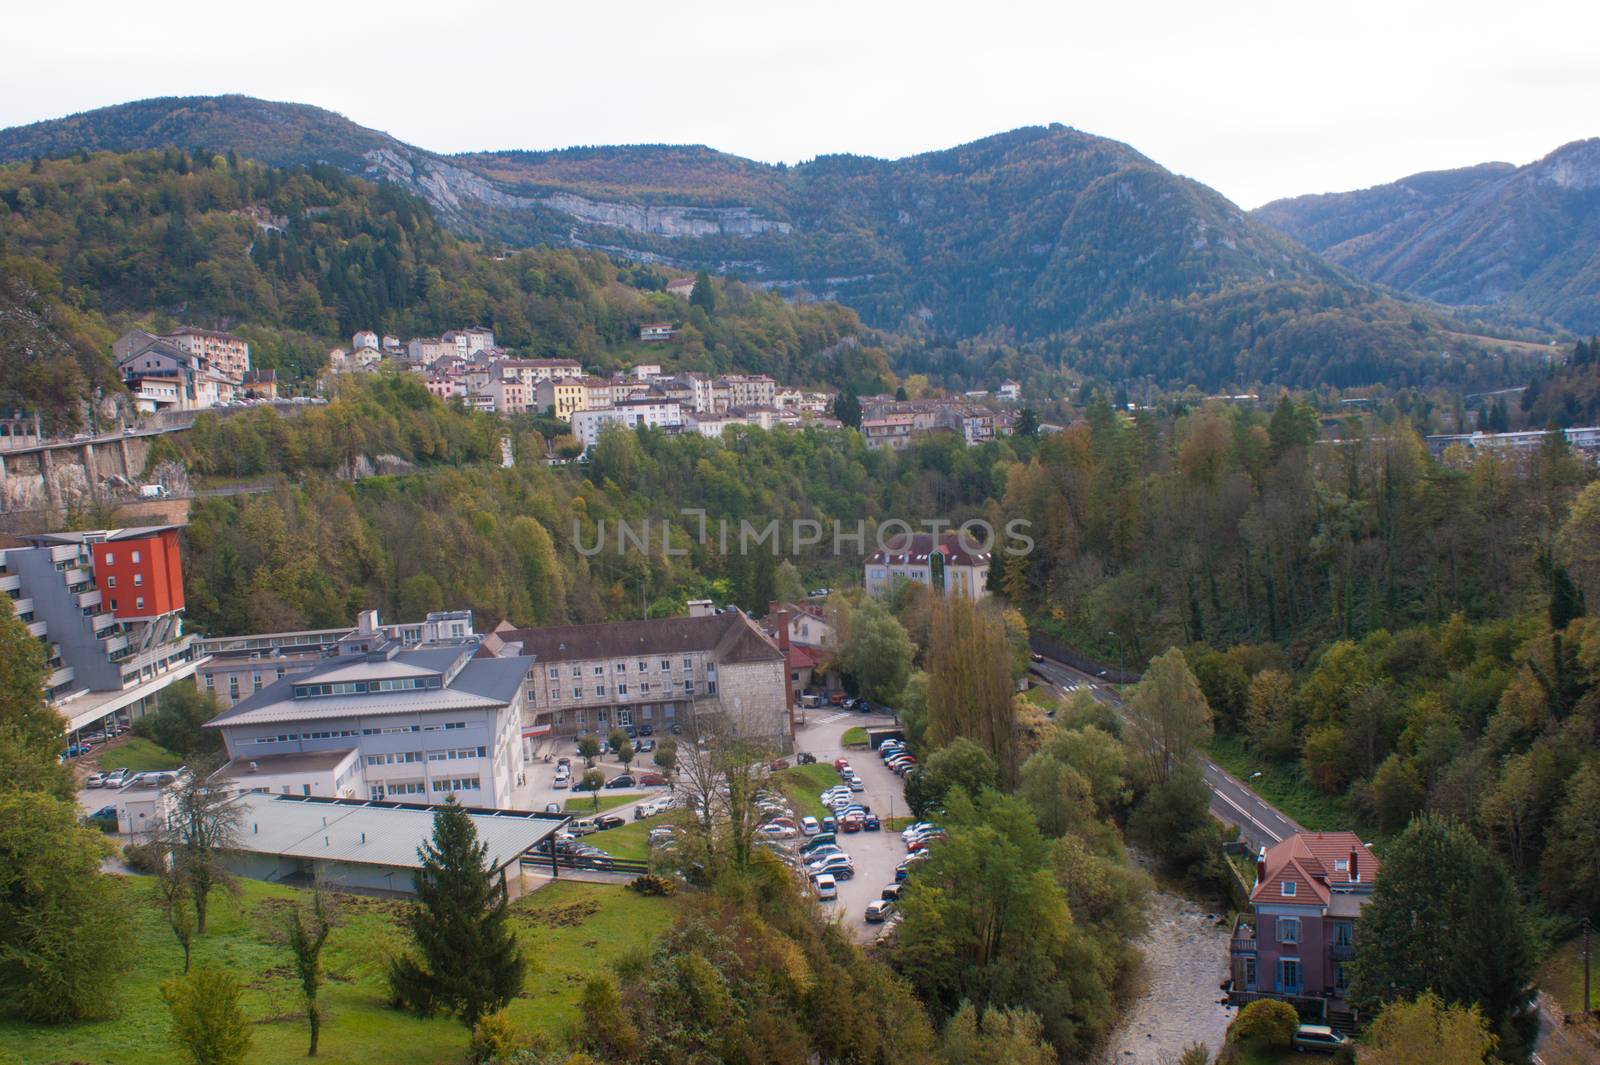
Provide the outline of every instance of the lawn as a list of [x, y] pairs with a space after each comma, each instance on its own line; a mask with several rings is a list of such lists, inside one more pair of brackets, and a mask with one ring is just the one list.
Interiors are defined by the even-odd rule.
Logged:
[[840, 741], [843, 747], [866, 747], [869, 742], [866, 728], [862, 726], [855, 726], [846, 730], [843, 734]]
[[100, 771], [109, 771], [124, 767], [131, 772], [142, 772], [177, 768], [183, 763], [178, 756], [151, 741], [135, 735], [99, 755]]
[[[513, 919], [531, 965], [523, 993], [509, 1008], [517, 1023], [561, 1035], [576, 1019], [576, 1003], [583, 981], [665, 927], [677, 911], [674, 900], [645, 897], [618, 886], [559, 881], [513, 903]], [[327, 1014], [317, 1060], [328, 1065], [452, 1065], [462, 1059], [467, 1033], [457, 1022], [443, 1018], [420, 1019], [387, 1008], [384, 957], [402, 938], [395, 921], [404, 904], [399, 900], [340, 896], [340, 921], [323, 954], [329, 976], [322, 995]], [[106, 978], [108, 1018], [49, 1029], [0, 1020], [0, 1045], [22, 1062], [69, 1062], [164, 1065], [177, 1057], [167, 1037], [167, 1014], [159, 999], [159, 982], [181, 971], [181, 953], [150, 902], [150, 880], [128, 877], [119, 888], [127, 895], [125, 915], [135, 945], [124, 973]], [[195, 964], [226, 968], [238, 974], [245, 988], [244, 1007], [255, 1024], [248, 1061], [255, 1065], [305, 1062], [306, 1027], [296, 1005], [289, 955], [279, 931], [284, 909], [305, 893], [257, 881], [244, 881], [238, 899], [220, 893], [212, 907], [209, 933], [196, 944]]]
[[587, 837], [585, 841], [603, 850], [615, 858], [642, 861], [648, 858], [647, 836], [651, 829], [669, 823], [669, 815], [661, 814], [643, 820], [633, 821], [623, 827], [604, 831]]
[[[1235, 736], [1220, 734], [1213, 738], [1207, 750], [1212, 760], [1257, 792], [1262, 797], [1304, 828], [1313, 831], [1359, 831], [1366, 839], [1371, 835], [1359, 823], [1344, 796], [1330, 796], [1316, 789], [1306, 778], [1298, 765], [1268, 763], [1258, 755], [1248, 750], [1243, 741]], [[1251, 773], [1261, 770], [1262, 776], [1252, 780]]]
[[[565, 807], [565, 813], [583, 816], [601, 813], [638, 800], [642, 797], [637, 794], [623, 794], [603, 793], [588, 793], [568, 800]], [[598, 810], [596, 810], [594, 794], [599, 794]]]
[[831, 765], [818, 763], [804, 766], [795, 766], [773, 773], [772, 782], [791, 802], [798, 816], [812, 816], [820, 819], [833, 813], [817, 798], [821, 792], [841, 781], [839, 774]]

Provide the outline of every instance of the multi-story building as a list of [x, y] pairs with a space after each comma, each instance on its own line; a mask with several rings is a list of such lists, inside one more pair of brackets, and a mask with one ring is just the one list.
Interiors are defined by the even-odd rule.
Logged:
[[128, 721], [152, 708], [159, 693], [175, 680], [193, 675], [200, 654], [193, 638], [183, 632], [184, 597], [177, 525], [23, 535], [25, 545], [0, 551], [0, 589], [10, 596], [17, 616], [46, 649], [48, 673], [45, 682], [48, 700], [62, 713], [67, 733], [79, 731], [115, 716]]
[[860, 426], [860, 430], [867, 447], [874, 449], [904, 450], [910, 447], [913, 419], [911, 414], [896, 414], [878, 418], [863, 418]]
[[570, 421], [575, 412], [586, 409], [587, 391], [578, 377], [553, 377], [538, 380], [534, 395], [536, 409], [542, 412], [548, 411], [561, 420]]
[[946, 405], [940, 407], [937, 413], [936, 425], [941, 428], [950, 429], [960, 434], [965, 444], [970, 447], [994, 440], [995, 420], [993, 412], [978, 406], [966, 406]]
[[412, 364], [426, 368], [431, 366], [439, 359], [454, 355], [466, 353], [458, 348], [454, 340], [447, 340], [443, 338], [412, 338], [407, 345], [407, 358]]
[[363, 330], [352, 335], [351, 351], [358, 351], [364, 348], [369, 348], [373, 350], [380, 350], [380, 338], [376, 333], [370, 330]]
[[450, 331], [444, 334], [440, 339], [454, 344], [457, 352], [463, 355], [470, 355], [486, 349], [495, 348], [495, 338], [492, 330], [482, 327], [472, 327], [467, 329]]
[[421, 802], [438, 801], [453, 793], [469, 806], [518, 808], [525, 779], [526, 758], [521, 733], [529, 659], [520, 656], [482, 657], [479, 638], [409, 649], [384, 641], [364, 651], [350, 644], [306, 671], [282, 677], [223, 712], [205, 726], [221, 731], [230, 761], [218, 774], [247, 791], [270, 787], [311, 796], [319, 782], [334, 796]]
[[239, 382], [250, 368], [249, 345], [245, 340], [226, 332], [188, 327], [164, 334], [161, 338], [183, 351], [206, 358], [217, 373], [231, 382]]
[[692, 277], [670, 279], [666, 286], [666, 293], [686, 300], [690, 299], [696, 284], [696, 279]]
[[980, 545], [968, 541], [958, 532], [945, 532], [937, 540], [929, 533], [902, 534], [888, 539], [887, 550], [880, 550], [869, 556], [864, 565], [864, 584], [868, 593], [875, 596], [886, 594], [897, 580], [908, 580], [923, 584], [940, 593], [982, 600], [988, 596], [988, 577], [992, 553], [977, 549]]
[[165, 338], [134, 330], [113, 343], [114, 362], [140, 408], [149, 411], [165, 409], [192, 410], [209, 409], [232, 399], [243, 374], [231, 379], [214, 368], [209, 356], [186, 349]]
[[676, 430], [682, 426], [681, 407], [675, 402], [663, 399], [635, 399], [616, 404], [607, 409], [574, 411], [571, 416], [574, 436], [588, 449], [597, 443], [603, 431], [612, 426], [627, 428], [654, 427]]
[[722, 375], [718, 383], [727, 390], [727, 406], [738, 408], [774, 407], [776, 387], [773, 379], [766, 375]]
[[476, 389], [469, 402], [476, 408], [502, 414], [526, 413], [530, 408], [530, 389], [514, 376], [509, 378], [493, 378]]
[[1381, 868], [1373, 852], [1352, 832], [1297, 832], [1257, 857], [1255, 882], [1250, 894], [1251, 912], [1237, 917], [1231, 942], [1231, 996], [1237, 1003], [1265, 997], [1300, 1000], [1342, 1012], [1348, 986], [1347, 964], [1353, 959], [1359, 914], [1370, 899]]
[[475, 635], [471, 611], [446, 611], [429, 613], [423, 622], [381, 624], [376, 610], [361, 611], [354, 627], [201, 638], [196, 642], [201, 658], [194, 673], [198, 688], [215, 696], [223, 707], [230, 707], [283, 677], [307, 671], [348, 647], [365, 652], [387, 641], [408, 648], [469, 638]]
[[245, 372], [241, 381], [241, 387], [248, 396], [255, 399], [274, 400], [278, 399], [278, 385], [275, 369], [253, 369]]
[[639, 338], [641, 342], [650, 343], [671, 341], [677, 330], [669, 323], [659, 322], [642, 325], [639, 330]]
[[733, 608], [717, 614], [702, 607], [692, 616], [534, 629], [497, 628], [485, 643], [532, 660], [527, 682], [527, 718], [524, 731], [530, 737], [608, 732], [612, 728], [649, 726], [655, 731], [680, 730], [693, 735], [713, 721], [739, 735], [787, 747], [791, 737], [788, 713], [789, 702], [783, 653], [748, 616]]
[[588, 410], [597, 410], [609, 408], [616, 398], [611, 380], [590, 376], [571, 379], [584, 390], [584, 397], [581, 409]]
[[1014, 380], [1008, 379], [1001, 384], [996, 393], [1001, 400], [1012, 403], [1020, 402], [1020, 383]]

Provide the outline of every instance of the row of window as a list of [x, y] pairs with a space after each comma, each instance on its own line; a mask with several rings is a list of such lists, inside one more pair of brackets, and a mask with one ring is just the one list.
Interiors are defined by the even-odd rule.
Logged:
[[435, 676], [376, 680], [297, 685], [294, 689], [294, 698], [304, 698], [368, 693], [441, 687], [442, 678]]
[[[108, 575], [106, 579], [106, 585], [107, 589], [116, 589], [116, 575]], [[143, 574], [136, 572], [133, 576], [133, 585], [136, 587], [142, 587], [143, 579]]]
[[[695, 683], [691, 680], [684, 680], [682, 692], [691, 697], [695, 695], [697, 690]], [[628, 684], [617, 684], [615, 688], [615, 696], [620, 697], [629, 697]], [[604, 698], [607, 694], [607, 686], [598, 684], [593, 690], [594, 697]], [[651, 684], [647, 682], [639, 685], [639, 696], [648, 696], [652, 694]], [[571, 690], [573, 700], [584, 698], [585, 689], [575, 686]], [[660, 695], [669, 697], [674, 693], [671, 683], [661, 685]], [[560, 689], [552, 688], [549, 693], [550, 701], [559, 701], [562, 697]], [[713, 695], [717, 693], [715, 681], [707, 683], [707, 693]]]
[[[364, 735], [385, 735], [466, 729], [466, 722], [449, 722], [423, 726], [415, 725], [374, 728], [352, 729], [310, 733], [305, 733], [304, 738], [311, 739]], [[253, 741], [258, 744], [297, 741], [303, 737], [299, 734], [280, 734], [275, 736], [258, 736]]]
[[[664, 673], [672, 671], [671, 659], [663, 658], [658, 660], [658, 671]], [[649, 672], [650, 664], [648, 659], [639, 659], [636, 663], [636, 672], [643, 674]], [[613, 666], [614, 671], [619, 674], [628, 672], [628, 663], [624, 661], [616, 661]], [[558, 680], [560, 676], [560, 666], [549, 666], [548, 674], [549, 680]], [[682, 661], [682, 670], [689, 671], [694, 668], [694, 659], [686, 656]], [[592, 667], [592, 676], [605, 676], [605, 666], [598, 664]], [[570, 675], [574, 678], [582, 677], [582, 667], [574, 664], [570, 669]], [[707, 670], [714, 673], [715, 665], [709, 665]]]
[[[106, 566], [112, 566], [116, 564], [114, 552], [109, 551], [104, 554], [104, 562]], [[131, 557], [130, 560], [132, 564], [136, 565], [141, 563], [141, 551], [135, 550], [130, 553]]]
[[480, 778], [476, 776], [470, 776], [451, 779], [442, 779], [433, 781], [433, 790], [437, 793], [445, 793], [480, 790]]

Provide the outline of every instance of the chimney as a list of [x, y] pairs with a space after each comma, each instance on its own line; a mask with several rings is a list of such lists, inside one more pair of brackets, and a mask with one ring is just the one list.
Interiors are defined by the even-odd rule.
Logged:
[[1256, 866], [1256, 886], [1259, 886], [1266, 881], [1266, 866], [1264, 854], [1258, 855]]
[[1348, 870], [1349, 878], [1352, 883], [1360, 883], [1360, 876], [1358, 860], [1358, 849], [1353, 847], [1350, 853]]

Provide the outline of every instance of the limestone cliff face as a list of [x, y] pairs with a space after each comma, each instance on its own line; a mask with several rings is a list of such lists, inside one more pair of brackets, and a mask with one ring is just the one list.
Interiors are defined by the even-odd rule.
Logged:
[[531, 196], [507, 192], [472, 170], [420, 153], [405, 154], [390, 147], [366, 152], [369, 175], [400, 184], [428, 200], [447, 219], [461, 220], [477, 203], [500, 210], [523, 211], [543, 209], [580, 224], [606, 226], [634, 233], [671, 238], [748, 237], [772, 233], [787, 235], [793, 228], [789, 222], [766, 218], [748, 207], [729, 208], [608, 202], [563, 192]]

